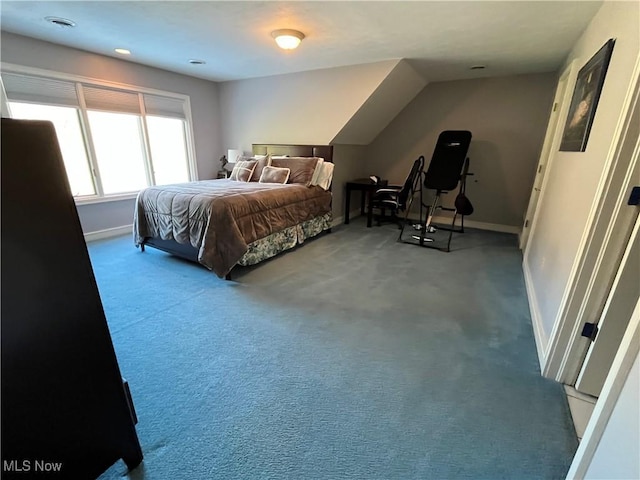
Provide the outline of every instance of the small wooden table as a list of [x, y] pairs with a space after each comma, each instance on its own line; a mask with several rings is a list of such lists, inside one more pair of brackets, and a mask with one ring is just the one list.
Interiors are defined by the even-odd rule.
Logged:
[[377, 184], [372, 182], [370, 178], [353, 179], [346, 183], [345, 208], [344, 223], [349, 224], [350, 201], [352, 191], [357, 190], [361, 191], [361, 214], [365, 214], [365, 206], [367, 213], [367, 226], [369, 229], [372, 225], [372, 216], [371, 199], [376, 190], [386, 185], [388, 181], [384, 180], [380, 180]]

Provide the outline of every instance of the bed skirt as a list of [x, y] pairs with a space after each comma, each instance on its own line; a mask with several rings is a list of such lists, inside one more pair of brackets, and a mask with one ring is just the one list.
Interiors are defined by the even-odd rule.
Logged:
[[274, 233], [266, 237], [253, 242], [248, 245], [248, 250], [236, 264], [243, 266], [254, 265], [262, 261], [270, 258], [282, 252], [293, 248], [302, 243], [307, 239], [315, 236], [326, 230], [330, 230], [333, 219], [332, 212], [329, 212], [324, 215]]

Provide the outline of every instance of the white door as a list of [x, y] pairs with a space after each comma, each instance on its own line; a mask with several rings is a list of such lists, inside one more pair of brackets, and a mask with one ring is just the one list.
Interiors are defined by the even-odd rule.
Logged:
[[598, 330], [595, 339], [591, 344], [576, 383], [575, 388], [580, 391], [596, 397], [599, 396], [636, 304], [640, 296], [640, 216], [636, 215], [635, 224], [601, 316], [597, 324]]
[[522, 230], [520, 236], [520, 249], [524, 251], [526, 247], [528, 239], [543, 183], [545, 174], [548, 169], [548, 162], [552, 157], [551, 152], [557, 151], [561, 128], [565, 123], [560, 121], [566, 116], [566, 108], [561, 107], [569, 104], [568, 100], [571, 93], [568, 88], [570, 77], [574, 69], [574, 61], [563, 73], [560, 78], [556, 89], [552, 111], [549, 120], [533, 186]]

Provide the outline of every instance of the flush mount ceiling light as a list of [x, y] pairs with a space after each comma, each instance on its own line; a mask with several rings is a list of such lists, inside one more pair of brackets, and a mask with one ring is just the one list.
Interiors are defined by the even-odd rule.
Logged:
[[296, 30], [288, 29], [280, 29], [272, 32], [271, 35], [275, 40], [279, 47], [286, 50], [296, 49], [305, 37], [303, 33]]
[[48, 22], [60, 27], [67, 28], [71, 28], [76, 26], [75, 22], [71, 20], [59, 17], [52, 16], [48, 16], [44, 18]]
[[115, 52], [124, 55], [129, 55], [131, 54], [130, 50], [122, 48], [118, 48], [114, 49]]

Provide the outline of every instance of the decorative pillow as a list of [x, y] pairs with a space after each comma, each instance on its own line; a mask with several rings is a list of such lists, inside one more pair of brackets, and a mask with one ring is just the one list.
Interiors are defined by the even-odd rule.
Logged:
[[270, 155], [259, 155], [255, 154], [257, 155], [244, 155], [238, 156], [237, 161], [245, 161], [254, 160], [258, 161], [266, 159]]
[[302, 184], [309, 187], [309, 185], [320, 157], [272, 157], [271, 166], [289, 168], [291, 172], [288, 183]]
[[318, 185], [318, 183], [319, 177], [323, 169], [323, 167], [324, 159], [320, 158], [318, 161], [310, 182], [310, 185]]
[[255, 169], [250, 179], [251, 182], [259, 182], [264, 167], [271, 165], [271, 160], [270, 155], [256, 155], [246, 160], [256, 160], [257, 162]]
[[334, 169], [334, 164], [330, 162], [322, 162], [319, 173], [311, 184], [319, 186], [325, 190], [329, 190], [331, 185]]
[[259, 182], [262, 183], [275, 183], [286, 184], [289, 178], [290, 174], [290, 169], [281, 167], [265, 166], [260, 177]]
[[231, 180], [247, 182], [249, 181], [255, 169], [257, 162], [256, 160], [242, 160], [235, 163], [233, 170], [230, 177]]

